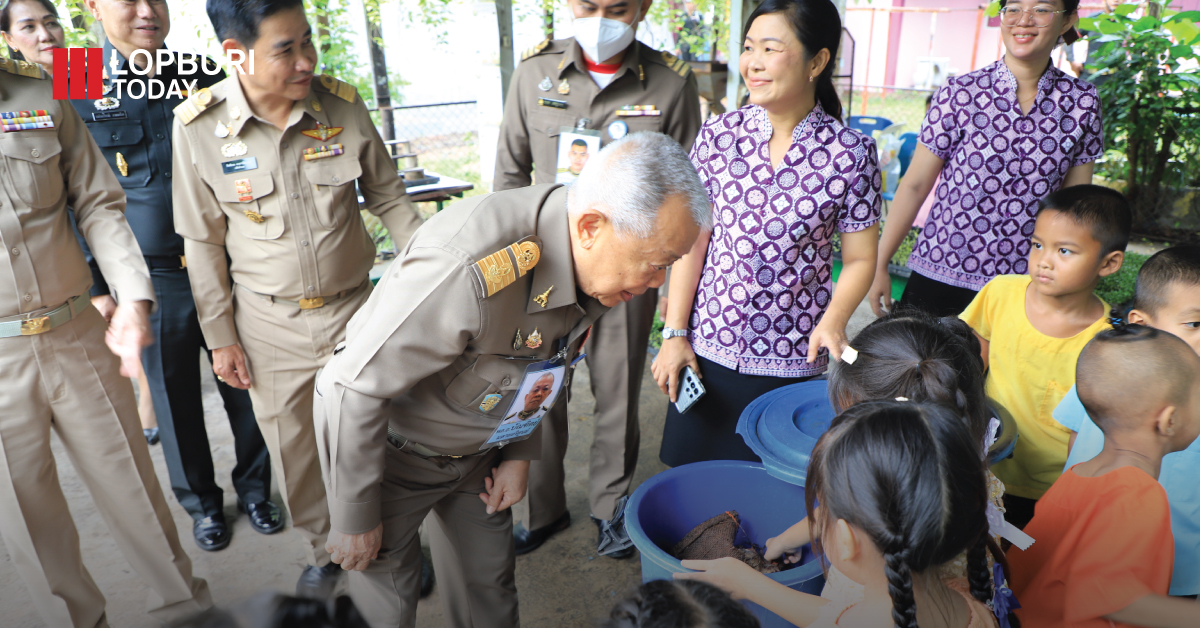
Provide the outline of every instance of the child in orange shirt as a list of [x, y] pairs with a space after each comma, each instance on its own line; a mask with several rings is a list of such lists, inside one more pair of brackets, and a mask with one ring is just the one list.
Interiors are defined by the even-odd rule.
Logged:
[[1105, 628], [1130, 625], [1193, 628], [1200, 625], [1200, 604], [1167, 596], [1173, 568], [1174, 552], [1167, 495], [1157, 480], [1163, 456], [1187, 448], [1200, 433], [1200, 357], [1183, 341], [1168, 333], [1136, 324], [1102, 332], [1089, 342], [1078, 359], [1076, 377], [1079, 396], [1089, 415], [1106, 435], [1102, 453], [1065, 471], [1037, 503], [1033, 519], [1025, 530], [1038, 541], [1027, 550], [1012, 549], [1009, 553], [1013, 590], [1022, 607], [1016, 612], [1025, 628]]

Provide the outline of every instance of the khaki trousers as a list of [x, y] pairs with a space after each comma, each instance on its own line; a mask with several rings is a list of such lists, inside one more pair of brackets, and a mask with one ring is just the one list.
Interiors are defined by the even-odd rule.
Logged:
[[[640, 436], [638, 418], [640, 388], [645, 367], [648, 340], [658, 299], [657, 289], [649, 291], [613, 308], [596, 321], [585, 348], [591, 381], [591, 389], [596, 400], [594, 438], [590, 453], [589, 486], [589, 503], [592, 515], [601, 519], [611, 519], [617, 501], [627, 492], [636, 466]], [[557, 403], [543, 423], [541, 459], [531, 462], [528, 494], [529, 520], [526, 526], [535, 530], [549, 525], [567, 511], [564, 465], [568, 442], [566, 403]]]
[[104, 598], [83, 564], [78, 534], [61, 487], [51, 449], [50, 429], [54, 429], [123, 555], [150, 589], [148, 612], [165, 624], [205, 610], [213, 604], [205, 580], [192, 577], [191, 561], [181, 548], [175, 525], [155, 473], [141, 428], [131, 382], [119, 374], [119, 361], [104, 344], [106, 321], [90, 306], [73, 321], [41, 335], [0, 338], [0, 490], [0, 531], [13, 561], [45, 623], [53, 628], [106, 626]]
[[383, 539], [379, 556], [364, 572], [349, 571], [349, 590], [354, 603], [373, 628], [414, 627], [420, 586], [421, 556], [418, 532], [423, 520], [432, 512], [427, 530], [446, 623], [451, 628], [512, 628], [519, 625], [515, 577], [515, 556], [510, 509], [488, 515], [479, 494], [485, 492], [485, 480], [500, 461], [498, 452], [457, 459], [427, 459], [388, 446], [382, 494]]
[[330, 527], [328, 508], [316, 445], [313, 417], [313, 397], [316, 373], [331, 357], [337, 343], [345, 338], [346, 324], [371, 293], [371, 286], [368, 282], [342, 298], [320, 308], [301, 310], [297, 306], [280, 302], [238, 286], [234, 293], [234, 317], [240, 342], [246, 355], [251, 381], [250, 395], [256, 419], [268, 448], [273, 472], [293, 527], [302, 537], [306, 560], [309, 565], [324, 566], [330, 562], [325, 543]]

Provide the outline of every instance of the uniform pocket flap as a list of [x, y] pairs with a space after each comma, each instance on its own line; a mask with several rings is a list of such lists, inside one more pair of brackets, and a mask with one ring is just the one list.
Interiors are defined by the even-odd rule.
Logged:
[[61, 146], [53, 132], [43, 135], [36, 132], [25, 131], [21, 133], [9, 132], [0, 143], [0, 151], [7, 157], [37, 164], [41, 164], [61, 153]]
[[[236, 203], [249, 202], [253, 200], [258, 200], [273, 192], [273, 178], [268, 174], [237, 178], [225, 177], [214, 186], [214, 193], [218, 200], [227, 203]], [[249, 190], [245, 192], [239, 189], [238, 182], [248, 182]]]
[[315, 160], [304, 165], [305, 174], [310, 182], [316, 185], [339, 186], [352, 182], [362, 175], [362, 168], [360, 162], [352, 157], [344, 154], [334, 157]]
[[525, 370], [531, 361], [507, 359], [497, 356], [480, 356], [473, 369], [476, 376], [491, 383], [500, 390], [515, 390], [520, 386]]
[[142, 126], [138, 124], [111, 124], [91, 125], [89, 129], [98, 145], [103, 148], [134, 145], [141, 143], [144, 137]]

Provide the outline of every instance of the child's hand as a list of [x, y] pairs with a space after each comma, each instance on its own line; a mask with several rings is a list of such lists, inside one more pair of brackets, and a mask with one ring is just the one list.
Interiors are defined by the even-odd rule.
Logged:
[[693, 573], [674, 573], [674, 579], [686, 579], [702, 581], [717, 587], [727, 592], [735, 599], [744, 599], [749, 597], [749, 591], [754, 585], [756, 578], [767, 578], [748, 565], [734, 558], [728, 557], [715, 560], [682, 560], [682, 567], [697, 571]]
[[801, 556], [798, 550], [803, 547], [804, 543], [796, 545], [790, 541], [785, 533], [779, 536], [768, 539], [765, 545], [764, 558], [769, 561], [774, 561], [782, 559], [785, 563], [792, 564], [800, 562]]

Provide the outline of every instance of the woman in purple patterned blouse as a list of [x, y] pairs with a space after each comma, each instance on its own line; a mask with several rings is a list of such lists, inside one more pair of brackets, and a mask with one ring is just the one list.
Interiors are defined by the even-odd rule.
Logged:
[[[701, 237], [690, 253], [675, 264], [665, 317], [668, 330], [686, 330], [685, 336], [667, 338], [651, 368], [660, 387], [675, 401], [680, 370], [689, 365], [702, 376], [707, 393], [684, 417], [670, 404], [660, 456], [670, 466], [711, 459], [759, 460], [734, 432], [741, 410], [762, 393], [824, 373], [830, 354], [838, 358], [845, 344], [845, 325], [871, 283], [875, 265], [880, 205], [880, 175], [874, 141], [838, 122], [843, 110], [831, 80], [841, 32], [839, 14], [830, 0], [766, 0], [749, 16], [740, 67], [752, 104], [707, 121], [693, 147], [692, 159], [713, 203], [714, 231]], [[835, 292], [831, 283], [832, 235], [842, 232], [843, 269]]]
[[920, 208], [940, 175], [933, 206], [907, 264], [913, 271], [900, 303], [924, 309], [935, 316], [958, 315], [971, 301], [979, 289], [998, 274], [1024, 274], [1039, 200], [1060, 188], [1092, 182], [1093, 163], [1103, 152], [1100, 107], [1095, 86], [1051, 66], [1051, 54], [1060, 38], [1076, 24], [1078, 0], [1001, 0], [1001, 32], [1006, 51], [1003, 59], [977, 71], [950, 79], [937, 93], [923, 123], [916, 152], [891, 204], [879, 246], [876, 277], [867, 298], [877, 316], [892, 308], [891, 288], [886, 266], [909, 231]]

